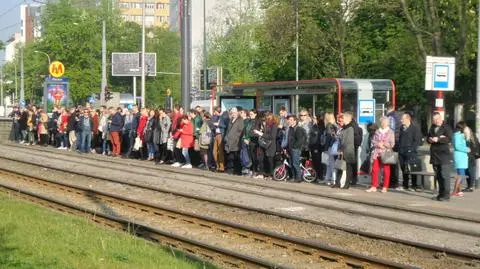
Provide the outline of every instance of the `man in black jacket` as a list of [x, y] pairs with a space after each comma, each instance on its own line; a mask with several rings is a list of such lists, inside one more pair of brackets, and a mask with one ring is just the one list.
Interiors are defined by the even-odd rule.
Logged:
[[300, 159], [302, 151], [307, 144], [307, 135], [305, 129], [298, 126], [297, 124], [297, 120], [296, 116], [290, 115], [287, 119], [289, 126], [287, 136], [288, 136], [287, 149], [290, 160], [291, 167], [293, 168], [294, 182], [298, 183], [302, 182], [302, 172], [300, 168]]
[[435, 177], [438, 182], [439, 188], [439, 192], [438, 196], [433, 198], [439, 201], [450, 200], [450, 169], [452, 162], [452, 155], [450, 151], [449, 145], [452, 140], [452, 129], [448, 125], [444, 123], [442, 116], [437, 111], [433, 115], [433, 124], [429, 129], [427, 141], [431, 144], [430, 153], [430, 162], [433, 166]]
[[128, 139], [129, 146], [127, 151], [125, 155], [126, 159], [130, 157], [134, 147], [136, 136], [137, 138], [137, 130], [140, 118], [140, 112], [138, 111], [138, 107], [139, 106], [135, 105], [132, 107], [131, 116], [132, 114], [131, 127], [129, 133], [129, 141]]
[[405, 112], [402, 116], [401, 120], [402, 126], [400, 130], [398, 146], [400, 165], [402, 170], [403, 176], [403, 186], [404, 190], [409, 190], [409, 177], [411, 177], [412, 185], [412, 190], [418, 191], [417, 180], [417, 175], [409, 175], [408, 165], [413, 163], [416, 160], [418, 147], [421, 145], [421, 134], [420, 129], [416, 125], [412, 123], [412, 116], [409, 112]]

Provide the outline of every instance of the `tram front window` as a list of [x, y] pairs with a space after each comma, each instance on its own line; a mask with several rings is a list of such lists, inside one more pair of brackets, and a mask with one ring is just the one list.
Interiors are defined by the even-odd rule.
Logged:
[[358, 96], [357, 92], [343, 92], [342, 97], [342, 112], [349, 111], [353, 112], [356, 116], [357, 110]]

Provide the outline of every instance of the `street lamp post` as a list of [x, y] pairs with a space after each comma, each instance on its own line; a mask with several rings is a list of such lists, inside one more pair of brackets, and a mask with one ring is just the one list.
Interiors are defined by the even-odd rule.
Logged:
[[40, 51], [36, 50], [33, 52], [43, 54], [47, 56], [49, 65], [50, 68], [51, 63], [51, 59], [49, 55], [47, 53]]
[[145, 108], [145, 97], [146, 91], [145, 93], [146, 82], [145, 73], [146, 75], [145, 64], [145, 15], [146, 1], [144, 0], [142, 6], [142, 47], [141, 45], [142, 50], [141, 61], [142, 61], [141, 66], [141, 108]]

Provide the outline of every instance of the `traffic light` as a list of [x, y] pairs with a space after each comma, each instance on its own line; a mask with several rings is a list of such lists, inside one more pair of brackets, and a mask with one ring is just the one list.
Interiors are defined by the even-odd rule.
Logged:
[[104, 98], [105, 96], [105, 101], [107, 102], [113, 98], [112, 94], [109, 90], [107, 86], [105, 86], [105, 94]]

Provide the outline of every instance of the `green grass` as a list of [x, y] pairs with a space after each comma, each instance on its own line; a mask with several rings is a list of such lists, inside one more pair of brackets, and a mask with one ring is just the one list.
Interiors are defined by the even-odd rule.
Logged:
[[50, 269], [59, 268], [63, 269], [70, 268], [164, 268], [173, 269], [214, 268], [210, 266], [204, 266], [187, 260], [179, 253], [172, 254], [172, 251], [157, 246], [151, 243], [119, 231], [112, 231], [98, 225], [93, 224], [84, 218], [60, 214], [32, 204], [11, 199], [6, 194], [0, 194], [0, 268], [46, 268]]

